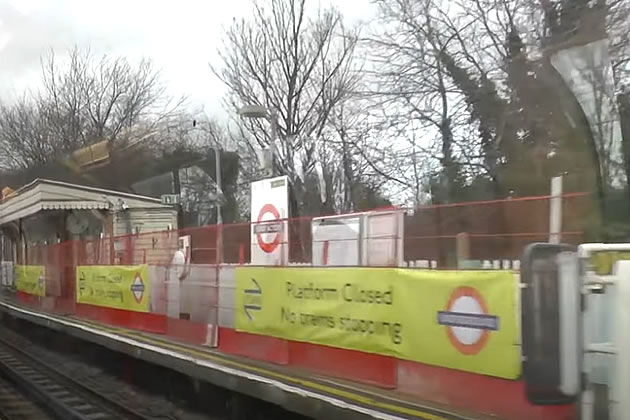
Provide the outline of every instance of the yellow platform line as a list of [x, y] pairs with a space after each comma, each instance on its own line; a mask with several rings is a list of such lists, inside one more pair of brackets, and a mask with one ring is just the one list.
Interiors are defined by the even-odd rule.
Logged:
[[[202, 351], [161, 340], [156, 339], [121, 328], [112, 327], [99, 323], [86, 321], [73, 316], [63, 317], [38, 311], [30, 308], [23, 308], [19, 305], [5, 301], [3, 306], [14, 307], [22, 311], [30, 312], [36, 315], [40, 314], [45, 317], [54, 319], [64, 324], [76, 324], [117, 335], [123, 336], [141, 343], [152, 344], [158, 347], [178, 352], [184, 355], [193, 355], [205, 360], [257, 374], [306, 388], [316, 390], [372, 408], [376, 408], [390, 412], [415, 417], [426, 420], [451, 420], [446, 417], [417, 409], [378, 400], [349, 391], [305, 379], [293, 377], [271, 370], [236, 361], [208, 351]], [[454, 414], [446, 413], [455, 417], [466, 418]]]

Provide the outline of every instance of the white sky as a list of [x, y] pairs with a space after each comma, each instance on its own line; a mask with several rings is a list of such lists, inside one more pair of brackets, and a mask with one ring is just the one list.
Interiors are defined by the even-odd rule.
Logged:
[[[216, 51], [221, 45], [222, 32], [234, 19], [249, 16], [252, 10], [252, 0], [231, 0], [218, 2], [205, 0], [115, 0], [102, 1], [81, 0], [0, 0], [0, 99], [10, 99], [20, 95], [25, 89], [37, 87], [39, 76], [39, 61], [41, 55], [52, 49], [60, 55], [75, 46], [88, 47], [96, 54], [124, 55], [134, 61], [142, 57], [151, 58], [162, 71], [163, 78], [173, 95], [187, 94], [193, 107], [203, 106], [208, 114], [215, 115], [222, 113], [220, 101], [226, 91], [209, 69], [208, 62], [218, 63]], [[367, 0], [308, 0], [314, 11], [318, 4], [332, 4], [342, 11], [349, 25], [370, 19], [375, 8]]]

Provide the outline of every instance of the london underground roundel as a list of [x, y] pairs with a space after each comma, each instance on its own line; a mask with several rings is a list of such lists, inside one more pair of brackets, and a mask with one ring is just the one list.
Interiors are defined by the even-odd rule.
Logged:
[[499, 331], [499, 317], [489, 313], [486, 303], [483, 297], [475, 288], [467, 286], [459, 286], [451, 294], [444, 310], [438, 312], [437, 317], [438, 324], [445, 326], [449, 341], [459, 352], [465, 355], [474, 355], [480, 352], [485, 346], [490, 336], [491, 331]]

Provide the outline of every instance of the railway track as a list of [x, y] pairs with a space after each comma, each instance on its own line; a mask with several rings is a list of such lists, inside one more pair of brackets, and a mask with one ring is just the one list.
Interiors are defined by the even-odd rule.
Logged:
[[[41, 407], [45, 407], [54, 418], [72, 420], [113, 420], [117, 419], [140, 420], [148, 420], [149, 418], [126, 406], [93, 390], [44, 362], [33, 357], [12, 343], [0, 336], [0, 372], [24, 393], [33, 400], [38, 401]], [[8, 420], [27, 418], [32, 417], [15, 417], [7, 416]]]
[[44, 412], [34, 401], [18, 391], [15, 387], [16, 386], [0, 376], [0, 419], [5, 420], [54, 420], [54, 418]]

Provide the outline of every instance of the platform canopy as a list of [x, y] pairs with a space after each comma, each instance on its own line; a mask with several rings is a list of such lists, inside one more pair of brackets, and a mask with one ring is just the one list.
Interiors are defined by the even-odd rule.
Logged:
[[161, 204], [160, 199], [127, 193], [44, 179], [37, 179], [12, 193], [0, 203], [0, 225], [15, 221], [42, 211], [55, 210], [101, 210], [132, 209], [136, 208], [149, 209], [153, 208], [158, 209], [171, 208], [173, 207]]

